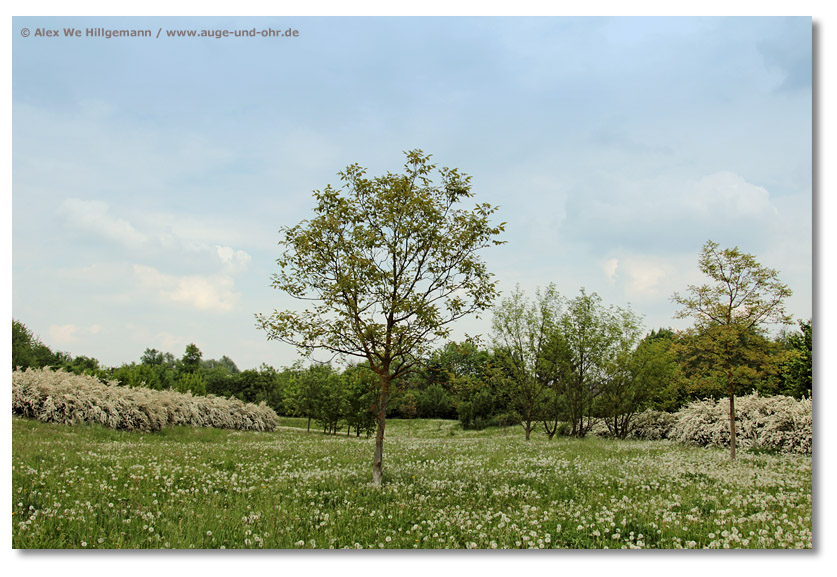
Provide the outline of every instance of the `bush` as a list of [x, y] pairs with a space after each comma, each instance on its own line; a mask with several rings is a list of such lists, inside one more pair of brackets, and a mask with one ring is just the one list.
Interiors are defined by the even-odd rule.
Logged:
[[[781, 395], [766, 397], [753, 393], [735, 398], [737, 446], [754, 451], [783, 452], [812, 454], [812, 402], [810, 398], [796, 399]], [[700, 446], [728, 447], [730, 438], [729, 427], [729, 402], [726, 396], [718, 400], [708, 399], [694, 401], [675, 413], [653, 410], [647, 410], [634, 416], [628, 438], [651, 440], [667, 439]], [[601, 436], [608, 436], [604, 423], [596, 419], [589, 433]]]
[[238, 400], [211, 396], [194, 396], [190, 393], [179, 393], [171, 390], [157, 391], [145, 388], [130, 388], [118, 386], [114, 380], [104, 385], [94, 377], [47, 369], [12, 371], [12, 414], [43, 421], [67, 424], [97, 423], [110, 428], [149, 432], [173, 425], [204, 426], [242, 430], [273, 431], [279, 423], [275, 412], [264, 404], [246, 404]]
[[647, 410], [634, 416], [632, 420], [631, 427], [628, 437], [633, 438], [647, 440], [660, 440], [669, 438], [674, 428], [677, 421], [677, 414], [663, 411], [653, 410]]
[[[755, 393], [736, 398], [736, 444], [743, 448], [808, 454], [812, 453], [813, 428], [812, 423], [812, 402], [810, 398], [798, 400], [785, 396], [764, 397]], [[682, 442], [704, 446], [729, 446], [729, 398], [722, 398], [717, 401], [707, 400], [693, 402], [679, 411], [670, 438]]]

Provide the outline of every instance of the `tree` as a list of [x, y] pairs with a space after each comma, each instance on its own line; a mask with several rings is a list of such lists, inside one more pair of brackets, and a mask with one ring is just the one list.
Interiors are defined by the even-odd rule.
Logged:
[[599, 409], [602, 413], [609, 431], [620, 438], [625, 438], [630, 431], [633, 417], [640, 411], [652, 405], [660, 397], [676, 370], [673, 357], [666, 340], [657, 338], [644, 339], [637, 344], [635, 335], [627, 331], [611, 363], [606, 380], [599, 399]]
[[186, 373], [196, 373], [201, 367], [201, 363], [202, 353], [194, 343], [190, 343], [186, 348], [180, 364], [181, 370]]
[[753, 366], [769, 361], [757, 344], [767, 339], [756, 340], [770, 323], [789, 324], [791, 320], [784, 310], [784, 300], [792, 294], [790, 289], [778, 279], [778, 271], [761, 266], [752, 255], [741, 252], [738, 248], [720, 249], [718, 244], [710, 240], [703, 246], [699, 262], [699, 269], [714, 282], [700, 286], [690, 285], [686, 296], [674, 293], [672, 300], [683, 307], [674, 318], [694, 318], [695, 330], [699, 338], [695, 341], [699, 350], [713, 360], [715, 367], [724, 374], [729, 398], [730, 438], [730, 458], [735, 459], [736, 437], [734, 400], [737, 386], [743, 375], [753, 370]]
[[376, 403], [378, 399], [379, 378], [365, 364], [349, 365], [343, 372], [343, 376], [346, 380], [347, 392], [347, 402], [345, 419], [347, 423], [347, 436], [354, 426], [357, 437], [364, 431], [368, 439], [376, 425]]
[[813, 336], [812, 329], [812, 320], [807, 321], [798, 321], [800, 332], [788, 334], [785, 338], [785, 345], [791, 353], [781, 367], [782, 387], [784, 394], [796, 397], [812, 396], [812, 380], [813, 352], [812, 340]]
[[164, 357], [163, 353], [153, 348], [147, 348], [142, 355], [140, 360], [141, 364], [154, 366], [157, 365], [164, 365]]
[[48, 365], [55, 366], [61, 364], [63, 359], [40, 341], [22, 322], [13, 319], [12, 324], [12, 370], [18, 368], [25, 369], [30, 367], [41, 368]]
[[531, 431], [542, 415], [541, 408], [550, 386], [556, 380], [554, 358], [549, 354], [561, 313], [561, 299], [554, 285], [550, 284], [542, 293], [538, 288], [534, 302], [530, 304], [528, 300], [518, 287], [510, 297], [503, 299], [494, 311], [493, 330], [495, 353], [501, 364], [508, 370], [495, 372], [495, 380], [502, 380], [511, 399], [513, 407], [520, 416], [526, 440], [530, 439]]
[[496, 209], [488, 204], [477, 204], [472, 210], [458, 209], [457, 204], [472, 196], [469, 176], [447, 168], [438, 169], [439, 183], [433, 181], [435, 166], [421, 150], [406, 152], [405, 173], [366, 178], [366, 170], [354, 163], [338, 174], [343, 184], [338, 190], [330, 186], [315, 192], [315, 217], [295, 226], [282, 228], [284, 253], [278, 261], [282, 271], [273, 277], [273, 286], [298, 299], [311, 301], [314, 306], [303, 311], [275, 311], [268, 317], [257, 313], [257, 325], [267, 332], [268, 338], [290, 343], [310, 353], [317, 349], [363, 358], [380, 379], [375, 450], [373, 460], [373, 485], [382, 484], [382, 458], [387, 405], [399, 378], [405, 376], [428, 351], [433, 340], [448, 337], [452, 321], [488, 309], [498, 290], [478, 252], [483, 248], [501, 242], [493, 239], [504, 229], [504, 223], [493, 227], [488, 220]]
[[292, 401], [297, 413], [302, 416], [307, 418], [307, 431], [310, 432], [311, 420], [318, 418], [323, 396], [323, 389], [332, 373], [332, 368], [330, 364], [324, 364], [314, 363], [307, 368], [299, 371], [296, 378]]
[[[595, 293], [588, 295], [583, 287], [580, 295], [568, 301], [558, 326], [559, 346], [554, 347], [558, 354], [557, 384], [559, 392], [564, 397], [564, 403], [571, 425], [571, 435], [583, 437], [592, 425], [594, 401], [606, 387], [613, 361], [617, 357], [620, 343], [626, 333], [635, 332], [639, 322], [632, 312], [617, 308], [604, 306], [601, 298]], [[588, 424], [583, 423], [586, 415]]]

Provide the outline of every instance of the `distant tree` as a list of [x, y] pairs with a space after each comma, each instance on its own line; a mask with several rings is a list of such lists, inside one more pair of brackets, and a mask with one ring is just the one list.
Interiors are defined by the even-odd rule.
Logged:
[[761, 266], [752, 255], [741, 252], [738, 248], [720, 249], [717, 243], [708, 241], [703, 247], [699, 261], [699, 268], [713, 283], [699, 286], [689, 285], [687, 295], [674, 294], [672, 300], [683, 307], [675, 318], [693, 318], [695, 322], [693, 343], [696, 353], [710, 358], [716, 371], [723, 374], [729, 398], [730, 444], [730, 458], [734, 460], [736, 445], [735, 410], [734, 400], [739, 383], [758, 366], [768, 364], [771, 360], [760, 345], [767, 339], [758, 339], [767, 324], [788, 324], [792, 319], [785, 313], [784, 300], [792, 294], [790, 289], [778, 279], [778, 271]]
[[646, 339], [637, 344], [633, 335], [627, 334], [611, 362], [606, 380], [599, 397], [598, 406], [610, 432], [614, 435], [624, 439], [630, 432], [633, 418], [637, 413], [652, 406], [658, 402], [666, 387], [672, 380], [677, 369], [674, 360], [674, 356], [664, 339]]
[[140, 359], [141, 364], [153, 366], [162, 365], [164, 364], [164, 354], [161, 352], [153, 348], [146, 348]]
[[[471, 392], [466, 399], [460, 402], [458, 408], [458, 418], [461, 424], [464, 429], [482, 429], [492, 424], [492, 418], [497, 414], [498, 410], [496, 397], [488, 387], [484, 386]], [[512, 382], [511, 377], [502, 384], [506, 384]], [[517, 423], [522, 422], [518, 418]], [[500, 379], [499, 375], [496, 379]]]
[[404, 396], [401, 403], [401, 411], [408, 419], [408, 436], [411, 437], [412, 423], [416, 416], [418, 410], [416, 396], [412, 391], [407, 391]]
[[626, 332], [635, 332], [638, 319], [629, 311], [613, 307], [606, 307], [596, 293], [588, 294], [583, 287], [579, 295], [567, 302], [565, 310], [558, 324], [558, 345], [552, 346], [558, 355], [557, 385], [559, 393], [563, 395], [565, 408], [571, 425], [570, 435], [583, 437], [592, 425], [595, 398], [605, 389], [612, 366], [613, 359], [618, 355], [619, 345]]
[[346, 382], [342, 375], [336, 372], [332, 372], [327, 377], [326, 381], [321, 389], [316, 411], [316, 420], [324, 428], [324, 432], [336, 435], [346, 415], [348, 407], [348, 396]]
[[174, 388], [179, 392], [185, 393], [190, 392], [195, 395], [206, 395], [206, 384], [203, 375], [198, 372], [185, 372], [180, 375], [175, 382]]
[[59, 357], [25, 326], [22, 322], [12, 319], [12, 370], [18, 368], [25, 369], [30, 367], [35, 368], [41, 368], [45, 366], [59, 366], [63, 360]]
[[800, 331], [786, 335], [785, 345], [791, 353], [781, 366], [782, 388], [781, 393], [799, 398], [812, 395], [813, 371], [813, 345], [812, 320], [804, 321], [799, 320]]
[[201, 361], [201, 367], [206, 370], [218, 368], [225, 370], [229, 374], [234, 375], [241, 372], [234, 362], [228, 356], [224, 355], [219, 359], [209, 359]]
[[551, 354], [550, 348], [561, 314], [561, 299], [554, 285], [550, 284], [542, 293], [538, 288], [534, 302], [530, 303], [519, 287], [508, 297], [504, 299], [495, 307], [492, 328], [496, 355], [506, 370], [495, 373], [495, 382], [501, 379], [516, 411], [520, 416], [526, 440], [530, 439], [531, 430], [541, 418], [543, 405], [550, 386], [555, 380], [555, 359]]
[[447, 168], [439, 169], [440, 184], [433, 183], [434, 164], [419, 150], [407, 152], [406, 173], [367, 178], [363, 168], [353, 164], [339, 175], [345, 185], [339, 190], [329, 186], [316, 193], [315, 218], [282, 230], [284, 253], [279, 262], [282, 271], [274, 277], [273, 286], [297, 298], [314, 302], [313, 308], [303, 311], [276, 311], [269, 317], [257, 315], [258, 325], [267, 332], [268, 338], [290, 343], [308, 352], [318, 349], [363, 358], [380, 379], [376, 438], [372, 476], [373, 485], [381, 486], [383, 446], [388, 403], [399, 382], [428, 352], [431, 342], [448, 336], [451, 323], [470, 314], [487, 309], [498, 291], [478, 253], [481, 249], [501, 242], [494, 240], [505, 225], [492, 226], [488, 220], [496, 208], [480, 203], [471, 210], [458, 209], [457, 204], [472, 196], [469, 177]]
[[416, 393], [417, 413], [421, 418], [450, 419], [456, 417], [456, 412], [450, 395], [441, 384], [433, 383], [425, 389]]
[[348, 365], [343, 374], [347, 389], [347, 401], [345, 419], [347, 423], [347, 435], [351, 433], [353, 427], [358, 437], [363, 432], [369, 437], [376, 426], [376, 404], [379, 397], [378, 390], [380, 383], [378, 376], [365, 364]]
[[295, 385], [293, 403], [297, 414], [307, 418], [307, 429], [309, 433], [311, 421], [318, 417], [325, 387], [332, 372], [331, 366], [327, 364], [321, 364], [315, 363], [298, 373]]
[[197, 373], [201, 367], [201, 363], [202, 353], [194, 343], [190, 343], [186, 348], [180, 364], [182, 372], [189, 373]]

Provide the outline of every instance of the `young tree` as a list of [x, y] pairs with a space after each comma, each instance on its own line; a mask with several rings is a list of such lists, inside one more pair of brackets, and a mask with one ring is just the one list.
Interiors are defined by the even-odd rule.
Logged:
[[367, 178], [364, 170], [355, 163], [339, 174], [343, 184], [339, 190], [330, 186], [314, 193], [317, 203], [314, 217], [295, 226], [282, 228], [284, 253], [278, 261], [282, 271], [273, 277], [273, 286], [297, 298], [315, 303], [305, 311], [275, 311], [268, 317], [257, 313], [257, 325], [267, 332], [268, 338], [290, 343], [309, 353], [316, 349], [364, 358], [380, 380], [372, 482], [381, 485], [384, 434], [388, 401], [397, 383], [429, 349], [430, 342], [449, 335], [451, 322], [489, 307], [498, 290], [478, 253], [482, 248], [501, 243], [494, 238], [501, 233], [505, 225], [492, 226], [489, 220], [496, 208], [482, 203], [469, 210], [457, 208], [457, 204], [472, 196], [470, 178], [454, 169], [439, 168], [440, 184], [431, 179], [436, 167], [421, 150], [407, 151], [406, 173]]
[[752, 255], [741, 252], [738, 248], [720, 249], [717, 243], [709, 241], [703, 246], [699, 262], [700, 270], [714, 282], [698, 286], [690, 285], [686, 296], [675, 293], [671, 300], [684, 307], [676, 313], [675, 318], [694, 318], [695, 331], [699, 338], [694, 340], [701, 353], [710, 357], [719, 371], [724, 372], [729, 399], [730, 443], [730, 458], [735, 459], [736, 439], [734, 398], [741, 375], [763, 361], [758, 338], [769, 323], [789, 324], [792, 319], [785, 313], [784, 300], [792, 294], [790, 289], [778, 280], [778, 271], [761, 266]]
[[[571, 424], [571, 432], [573, 436], [583, 437], [589, 429], [592, 423], [594, 400], [605, 388], [613, 359], [617, 357], [620, 341], [627, 332], [634, 331], [639, 322], [632, 312], [603, 305], [602, 300], [596, 293], [588, 294], [583, 287], [580, 295], [568, 301], [565, 312], [561, 317], [558, 330], [561, 345], [558, 349], [558, 390], [562, 394]], [[586, 415], [588, 424], [583, 423]]]
[[672, 379], [676, 369], [673, 355], [669, 349], [668, 343], [661, 339], [643, 340], [637, 344], [634, 336], [628, 334], [621, 342], [610, 364], [607, 377], [599, 399], [599, 408], [610, 432], [621, 438], [625, 438], [630, 431], [633, 417], [640, 411], [648, 407], [661, 396], [666, 386]]
[[531, 304], [518, 287], [510, 297], [503, 299], [494, 311], [493, 330], [495, 349], [498, 360], [509, 369], [504, 380], [514, 408], [520, 416], [526, 440], [530, 439], [531, 431], [541, 416], [541, 407], [550, 386], [555, 380], [555, 363], [550, 350], [561, 314], [561, 299], [554, 285], [550, 284], [543, 292], [537, 291], [535, 301]]

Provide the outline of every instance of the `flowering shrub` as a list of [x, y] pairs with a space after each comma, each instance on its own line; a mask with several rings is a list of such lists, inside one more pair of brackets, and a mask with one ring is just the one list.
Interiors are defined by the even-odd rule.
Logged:
[[114, 380], [104, 385], [94, 377], [44, 369], [29, 369], [25, 371], [15, 370], [12, 375], [12, 414], [49, 422], [68, 424], [97, 423], [110, 428], [150, 432], [166, 426], [179, 425], [262, 431], [276, 430], [278, 418], [274, 411], [263, 402], [258, 405], [210, 395], [204, 397], [167, 390], [160, 391], [143, 388], [118, 387]]
[[[785, 396], [764, 397], [754, 393], [750, 395], [736, 397], [736, 441], [741, 447], [807, 454], [812, 454], [812, 399], [797, 399]], [[677, 412], [677, 421], [669, 438], [682, 442], [704, 446], [729, 446], [729, 399], [695, 401]]]
[[[736, 397], [735, 403], [736, 417], [736, 439], [738, 447], [811, 455], [812, 451], [812, 399], [797, 399], [780, 395], [766, 397], [754, 394]], [[729, 401], [726, 397], [717, 400], [707, 399], [693, 402], [675, 413], [648, 410], [633, 416], [629, 438], [648, 440], [659, 440], [668, 439], [700, 446], [729, 446]], [[590, 434], [606, 437], [610, 434], [602, 419], [594, 420]]]
[[629, 438], [633, 438], [647, 440], [659, 440], [668, 439], [677, 421], [677, 414], [668, 412], [653, 410], [648, 410], [636, 415], [632, 421], [632, 428], [629, 434]]

